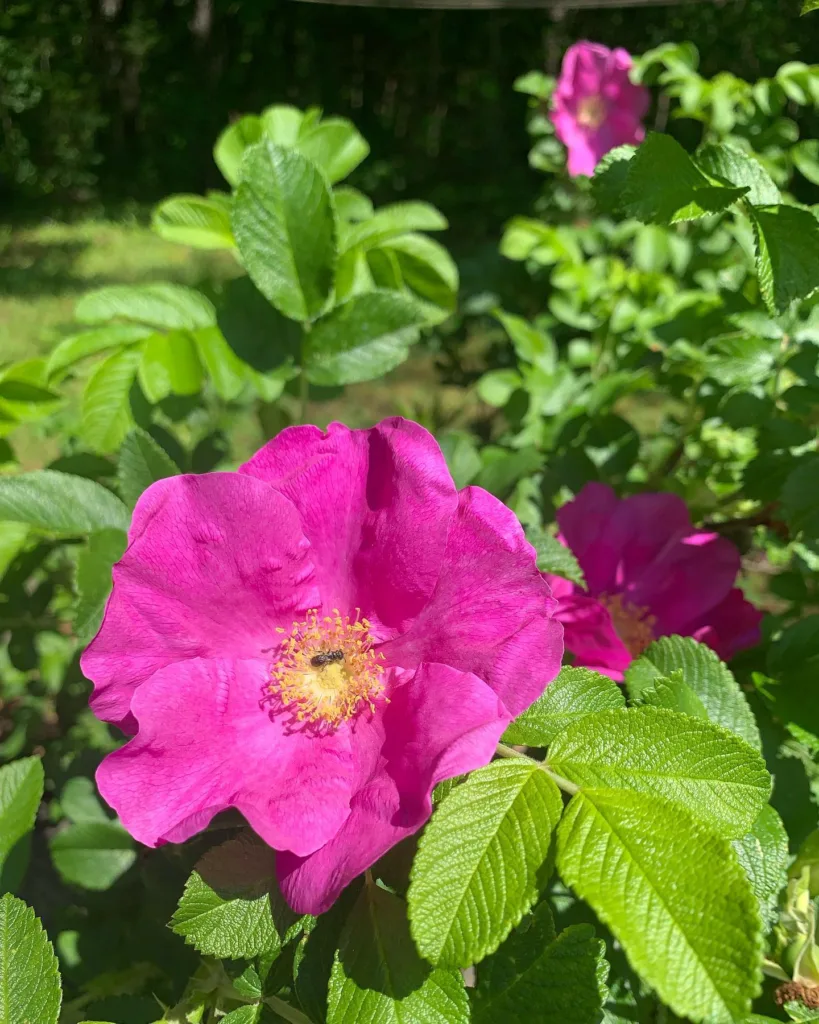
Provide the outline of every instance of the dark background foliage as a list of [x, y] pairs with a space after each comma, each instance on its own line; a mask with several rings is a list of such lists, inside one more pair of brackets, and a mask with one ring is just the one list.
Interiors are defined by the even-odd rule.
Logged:
[[550, 9], [453, 11], [382, 9], [262, 0], [36, 0], [6, 4], [0, 16], [0, 196], [6, 217], [28, 214], [46, 198], [50, 207], [102, 201], [109, 207], [125, 200], [153, 201], [173, 191], [197, 191], [223, 185], [210, 155], [213, 139], [230, 117], [276, 102], [320, 105], [328, 113], [350, 116], [371, 144], [373, 153], [354, 181], [382, 200], [406, 194], [435, 201], [466, 234], [483, 233], [470, 212], [479, 199], [491, 233], [501, 218], [527, 208], [541, 178], [526, 165], [525, 98], [510, 89], [515, 77], [533, 66], [556, 70], [566, 44], [583, 37], [640, 52], [663, 41], [697, 40], [705, 76], [724, 69], [751, 80], [771, 73], [788, 58], [812, 59], [819, 45], [819, 19], [798, 20], [798, 0], [736, 0], [567, 12], [558, 20]]

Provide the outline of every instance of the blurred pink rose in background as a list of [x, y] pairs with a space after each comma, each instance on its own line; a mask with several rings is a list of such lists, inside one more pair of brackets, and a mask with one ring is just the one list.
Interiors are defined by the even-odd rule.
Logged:
[[558, 137], [568, 148], [568, 171], [570, 176], [591, 175], [604, 154], [621, 145], [641, 143], [646, 133], [641, 121], [648, 109], [650, 97], [647, 89], [630, 81], [631, 56], [622, 47], [611, 50], [600, 44], [582, 41], [572, 45], [565, 53], [557, 86], [553, 96], [552, 120]]
[[711, 647], [724, 661], [759, 642], [762, 613], [746, 600], [735, 582], [741, 566], [738, 548], [719, 534], [694, 528], [683, 499], [669, 493], [643, 493], [620, 499], [609, 486], [588, 482], [576, 497], [557, 511], [560, 540], [574, 552], [586, 579], [585, 588], [554, 576], [546, 576], [559, 603], [557, 618], [563, 623], [566, 649], [575, 656], [573, 663], [622, 680], [625, 669], [657, 637], [674, 634], [691, 637]]

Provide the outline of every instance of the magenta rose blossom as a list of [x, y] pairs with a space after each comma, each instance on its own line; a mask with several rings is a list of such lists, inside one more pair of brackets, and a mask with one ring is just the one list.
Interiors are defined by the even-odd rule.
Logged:
[[91, 704], [98, 717], [118, 725], [134, 738], [104, 760], [96, 775], [100, 791], [133, 836], [148, 846], [185, 841], [225, 808], [237, 808], [277, 855], [277, 868], [284, 895], [297, 912], [322, 913], [349, 882], [430, 817], [432, 788], [440, 781], [487, 764], [507, 723], [536, 699], [560, 668], [563, 632], [554, 617], [555, 603], [516, 518], [499, 500], [477, 487], [457, 490], [433, 436], [412, 422], [392, 418], [367, 431], [306, 426], [286, 429], [236, 472], [178, 476], [154, 483], [140, 498], [100, 631], [82, 657], [83, 672], [96, 684]]
[[568, 171], [571, 176], [590, 175], [604, 155], [617, 146], [640, 143], [646, 134], [641, 122], [649, 107], [649, 92], [643, 87], [632, 83], [628, 75], [633, 60], [622, 47], [611, 50], [600, 44], [581, 41], [571, 46], [565, 53], [559, 79], [553, 97], [553, 108], [550, 116], [558, 137], [568, 148]]
[[586, 578], [586, 589], [556, 577], [548, 577], [559, 603], [558, 617], [564, 625], [566, 649], [574, 654], [574, 664], [591, 668], [620, 681], [628, 664], [658, 636], [675, 634], [692, 637], [712, 647], [724, 660], [759, 641], [761, 615], [734, 585], [740, 566], [739, 552], [731, 542], [717, 534], [693, 528], [685, 503], [676, 495], [646, 492], [620, 500], [608, 486], [589, 482], [573, 500], [557, 510], [561, 541], [574, 552]]

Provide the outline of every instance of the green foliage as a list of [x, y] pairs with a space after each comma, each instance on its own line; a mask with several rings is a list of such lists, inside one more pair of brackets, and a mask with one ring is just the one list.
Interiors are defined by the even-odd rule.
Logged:
[[[558, 868], [564, 881], [591, 906], [625, 948], [631, 964], [678, 1015], [728, 1023], [748, 1012], [758, 990], [761, 932], [757, 900], [727, 841], [709, 832], [680, 805], [652, 795], [624, 790], [586, 789], [572, 799], [558, 831]], [[664, 949], [661, 963], [653, 950]], [[697, 848], [695, 859], [686, 852]]]
[[171, 923], [173, 930], [203, 954], [234, 959], [276, 955], [301, 926], [301, 922], [284, 903], [275, 880], [274, 853], [252, 834], [243, 834], [209, 851], [198, 863], [187, 884]]
[[61, 1001], [61, 990], [57, 959], [40, 922], [32, 910], [20, 900], [7, 893], [0, 900], [0, 1024], [57, 1024]]
[[787, 868], [789, 860], [788, 837], [781, 820], [773, 808], [767, 805], [762, 810], [748, 833], [732, 843], [739, 860], [750, 880], [755, 894], [759, 901], [763, 924], [767, 931], [778, 918], [778, 897], [787, 880]]
[[587, 716], [603, 710], [624, 708], [625, 700], [621, 688], [609, 678], [587, 670], [564, 667], [557, 678], [548, 685], [543, 695], [509, 725], [504, 737], [505, 742], [524, 744], [535, 747], [548, 745], [568, 727]]
[[127, 543], [127, 537], [124, 531], [112, 528], [97, 530], [90, 534], [86, 544], [81, 550], [77, 560], [75, 584], [78, 596], [75, 612], [74, 627], [76, 635], [81, 642], [89, 642], [99, 629], [107, 599], [112, 587], [112, 566], [124, 553]]
[[179, 468], [153, 438], [143, 430], [136, 429], [128, 434], [120, 449], [117, 471], [118, 487], [123, 500], [131, 507], [135, 505], [139, 497], [152, 483], [179, 473]]
[[[35, 818], [43, 794], [44, 778], [42, 763], [38, 757], [26, 757], [0, 767], [0, 882], [4, 891], [16, 887], [16, 882], [25, 869], [28, 858], [28, 844], [24, 841], [34, 826]], [[13, 863], [16, 857], [18, 864]], [[19, 864], [22, 859], [22, 870]]]
[[729, 670], [709, 648], [688, 638], [676, 637], [664, 637], [652, 644], [643, 655], [632, 663], [626, 674], [626, 685], [631, 698], [653, 702], [647, 690], [661, 680], [672, 679], [675, 673], [679, 673], [677, 686], [685, 685], [691, 690], [713, 722], [735, 733], [758, 750], [761, 746], [758, 729], [747, 701]]
[[96, 482], [66, 473], [43, 470], [0, 479], [0, 519], [23, 522], [44, 531], [64, 535], [82, 534], [105, 528], [127, 529], [129, 521], [127, 509], [117, 497]]
[[538, 1007], [539, 1018], [546, 1024], [560, 1024], [567, 1020], [582, 1024], [595, 1024], [599, 1019], [605, 995], [605, 982], [608, 966], [604, 958], [605, 946], [589, 925], [575, 925], [556, 935], [552, 915], [547, 904], [542, 902], [536, 909], [530, 920], [525, 922], [480, 969], [473, 1004], [473, 1019], [479, 1024], [502, 1020], [517, 1024], [530, 1020], [533, 1007]]
[[770, 795], [770, 779], [761, 755], [736, 736], [706, 721], [694, 719], [676, 712], [648, 706], [639, 708], [606, 710], [585, 716], [571, 724], [554, 739], [549, 751], [548, 763], [555, 772], [583, 788], [627, 789], [676, 801], [720, 835], [735, 839], [747, 834]]
[[413, 937], [422, 956], [435, 965], [466, 967], [476, 963], [495, 950], [532, 905], [547, 882], [552, 835], [563, 809], [558, 788], [533, 762], [501, 761], [472, 774], [464, 784], [456, 787], [439, 806], [419, 845], [407, 898]]
[[338, 953], [332, 969], [328, 997], [327, 1024], [367, 1024], [375, 1020], [390, 1024], [421, 1020], [434, 1024], [467, 1024], [470, 1018], [467, 996], [459, 970], [438, 967], [433, 970], [418, 957], [411, 938], [404, 905], [400, 899], [373, 885], [367, 885], [363, 889], [342, 933]]

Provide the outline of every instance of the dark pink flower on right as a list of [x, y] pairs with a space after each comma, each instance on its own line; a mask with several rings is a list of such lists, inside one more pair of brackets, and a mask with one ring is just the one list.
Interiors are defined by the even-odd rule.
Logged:
[[762, 613], [749, 603], [735, 584], [740, 567], [740, 553], [731, 542], [715, 533], [698, 530], [692, 525], [686, 505], [679, 497], [665, 493], [643, 493], [620, 500], [610, 487], [591, 482], [557, 512], [561, 541], [574, 553], [586, 578], [585, 588], [554, 576], [547, 577], [559, 605], [556, 617], [563, 623], [565, 648], [574, 655], [573, 664], [593, 669], [620, 681], [627, 666], [657, 637], [674, 634], [689, 636], [710, 646], [724, 661], [759, 642]]
[[622, 47], [611, 50], [600, 44], [582, 41], [572, 45], [565, 53], [559, 79], [553, 97], [553, 109], [550, 115], [558, 137], [568, 148], [568, 171], [570, 176], [591, 175], [604, 155], [622, 144], [638, 145], [646, 134], [641, 121], [649, 108], [650, 97], [647, 89], [630, 81], [629, 72], [632, 66], [631, 56]]

